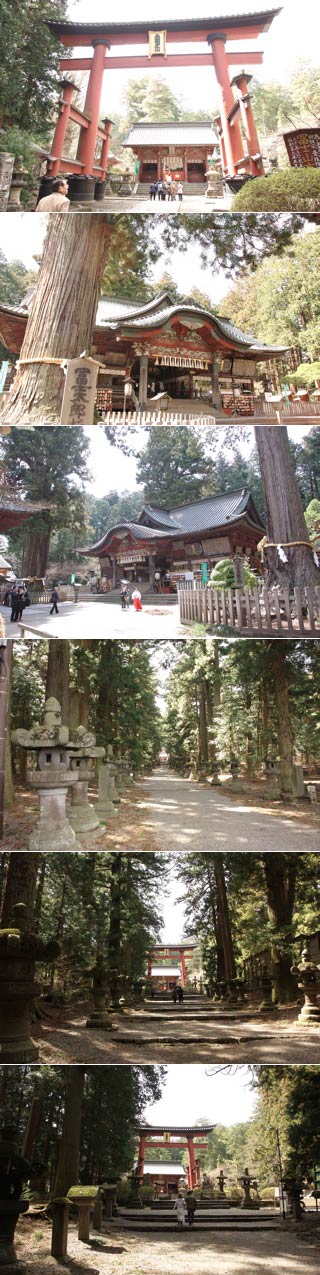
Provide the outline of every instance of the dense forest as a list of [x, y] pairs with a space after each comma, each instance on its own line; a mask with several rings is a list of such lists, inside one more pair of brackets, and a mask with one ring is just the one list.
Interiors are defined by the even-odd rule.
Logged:
[[[161, 431], [146, 430], [137, 437], [134, 429], [121, 431], [121, 438], [115, 436], [112, 427], [106, 429], [111, 442], [136, 457], [137, 488], [132, 491], [107, 491], [105, 496], [98, 499], [89, 491], [89, 446], [87, 436], [81, 428], [70, 428], [66, 439], [66, 431], [57, 427], [54, 431], [39, 427], [37, 431], [25, 430], [22, 437], [14, 432], [1, 440], [1, 456], [6, 466], [8, 477], [24, 498], [44, 502], [48, 506], [23, 526], [12, 531], [8, 539], [9, 551], [18, 570], [27, 575], [44, 575], [49, 563], [67, 578], [71, 567], [85, 576], [88, 570], [87, 562], [77, 554], [77, 548], [94, 542], [121, 518], [136, 519], [145, 501], [165, 507], [237, 488], [249, 487], [261, 515], [266, 513], [266, 489], [263, 483], [257, 448], [252, 446], [252, 434], [248, 429], [236, 427], [204, 429], [197, 427], [164, 427]], [[299, 444], [290, 438], [290, 450], [297, 487], [310, 532], [320, 515], [320, 428], [314, 427]]]
[[[136, 1141], [136, 1129], [147, 1105], [157, 1101], [165, 1085], [165, 1068], [146, 1066], [55, 1067], [23, 1066], [0, 1067], [0, 1096], [6, 1124], [16, 1127], [19, 1144], [23, 1142], [28, 1118], [32, 1108], [33, 1124], [32, 1172], [27, 1194], [40, 1199], [52, 1194], [62, 1196], [75, 1182], [90, 1183], [118, 1180], [118, 1198], [122, 1198], [121, 1178], [132, 1169]], [[320, 1068], [316, 1066], [271, 1067], [252, 1065], [246, 1081], [254, 1087], [256, 1098], [255, 1112], [251, 1121], [228, 1127], [216, 1124], [205, 1155], [200, 1154], [205, 1170], [211, 1174], [223, 1163], [227, 1174], [227, 1193], [247, 1164], [257, 1174], [260, 1191], [281, 1181], [279, 1154], [280, 1147], [283, 1174], [300, 1183], [313, 1180], [314, 1168], [320, 1157]], [[201, 1095], [199, 1091], [199, 1130], [203, 1118], [214, 1120], [216, 1115], [215, 1088], [216, 1068], [212, 1068], [212, 1099], [209, 1113], [201, 1112]]]

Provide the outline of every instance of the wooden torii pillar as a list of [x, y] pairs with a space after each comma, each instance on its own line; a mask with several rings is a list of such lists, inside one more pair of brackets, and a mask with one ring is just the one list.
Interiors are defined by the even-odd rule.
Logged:
[[60, 86], [62, 90], [62, 96], [59, 103], [59, 113], [54, 134], [51, 153], [54, 158], [50, 163], [50, 172], [52, 177], [59, 176], [61, 169], [61, 159], [63, 154], [65, 139], [71, 111], [73, 94], [79, 92], [78, 87], [71, 81], [67, 79], [61, 81]]
[[234, 115], [235, 101], [231, 85], [228, 61], [225, 46], [228, 37], [225, 32], [215, 32], [207, 36], [208, 43], [211, 47], [212, 58], [219, 90], [221, 126], [227, 167], [229, 176], [236, 175], [241, 162], [244, 158], [242, 136], [239, 121]]
[[239, 91], [239, 108], [247, 143], [248, 151], [250, 158], [250, 171], [255, 176], [264, 175], [264, 169], [261, 155], [260, 146], [251, 103], [251, 97], [248, 91], [248, 85], [253, 77], [244, 71], [238, 75], [234, 76], [231, 82], [231, 87], [236, 86]]
[[144, 1170], [145, 1157], [146, 1143], [147, 1139], [145, 1134], [140, 1134], [139, 1145], [138, 1161], [137, 1168], [140, 1182], [143, 1182]]
[[198, 1178], [197, 1167], [195, 1157], [193, 1141], [193, 1135], [187, 1135], [188, 1157], [189, 1161], [188, 1170], [188, 1185], [191, 1190], [197, 1185], [197, 1176]]
[[110, 46], [106, 41], [102, 42], [97, 40], [93, 44], [94, 53], [90, 70], [83, 115], [88, 119], [88, 127], [81, 129], [77, 155], [78, 160], [83, 164], [84, 175], [90, 175], [93, 169], [100, 114], [100, 108], [105, 61], [106, 52], [110, 50]]
[[182, 982], [183, 988], [186, 984], [187, 980], [187, 971], [184, 951], [182, 948], [181, 953], [181, 966], [182, 978]]

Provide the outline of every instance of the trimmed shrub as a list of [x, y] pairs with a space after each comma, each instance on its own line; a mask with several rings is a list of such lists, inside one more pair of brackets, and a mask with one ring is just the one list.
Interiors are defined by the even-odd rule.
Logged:
[[320, 169], [312, 168], [298, 169], [290, 168], [285, 170], [275, 172], [266, 177], [257, 178], [253, 181], [247, 182], [235, 196], [232, 203], [232, 211], [262, 211], [314, 212], [320, 209]]
[[[226, 589], [236, 587], [235, 573], [232, 559], [222, 559], [212, 570], [209, 582], [209, 587], [213, 587], [219, 589]], [[248, 564], [245, 558], [243, 558], [244, 583], [250, 587], [254, 587], [257, 582], [257, 578], [254, 572]]]

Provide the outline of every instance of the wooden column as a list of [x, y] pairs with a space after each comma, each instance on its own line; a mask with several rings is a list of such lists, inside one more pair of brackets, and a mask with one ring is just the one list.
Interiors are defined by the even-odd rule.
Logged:
[[141, 354], [139, 364], [139, 406], [143, 406], [147, 402], [148, 392], [148, 354]]
[[67, 1254], [68, 1226], [69, 1208], [67, 1201], [62, 1200], [60, 1201], [54, 1201], [52, 1205], [52, 1227], [51, 1250], [51, 1254], [56, 1260], [63, 1259]]
[[140, 1181], [143, 1181], [144, 1169], [145, 1158], [146, 1140], [146, 1135], [141, 1134], [139, 1144], [138, 1165], [138, 1169]]
[[183, 175], [183, 179], [186, 183], [188, 180], [188, 157], [187, 150], [185, 147], [184, 152], [184, 164]]
[[69, 80], [61, 81], [62, 93], [62, 97], [59, 104], [59, 114], [55, 129], [51, 150], [51, 154], [53, 158], [50, 164], [50, 175], [54, 177], [59, 175], [61, 170], [61, 163], [66, 133], [70, 117], [70, 113], [72, 102], [74, 92], [78, 93], [79, 91], [76, 85]]
[[90, 71], [84, 110], [84, 115], [88, 117], [90, 122], [87, 129], [81, 129], [77, 158], [84, 164], [84, 175], [90, 175], [94, 166], [94, 161], [100, 113], [100, 105], [106, 52], [110, 46], [106, 43], [93, 41], [94, 52]]
[[239, 100], [242, 120], [250, 158], [250, 170], [254, 176], [264, 174], [262, 158], [257, 159], [261, 154], [260, 146], [253, 113], [250, 96], [248, 92], [248, 83], [253, 78], [244, 72], [233, 78], [231, 85], [237, 86], [241, 95]]
[[102, 170], [101, 176], [103, 181], [107, 174], [108, 159], [110, 147], [111, 132], [112, 122], [106, 117], [103, 122], [105, 128], [106, 136], [102, 143], [101, 153], [100, 160], [100, 166]]
[[197, 1171], [196, 1167], [194, 1150], [193, 1141], [193, 1136], [188, 1136], [187, 1139], [188, 1150], [189, 1164], [189, 1185], [191, 1189], [195, 1187], [197, 1183]]
[[222, 408], [222, 398], [220, 390], [219, 381], [219, 373], [217, 360], [213, 358], [212, 373], [212, 398], [213, 406], [217, 408]]
[[230, 177], [237, 173], [237, 165], [243, 156], [243, 146], [240, 127], [237, 119], [230, 125], [229, 116], [233, 110], [235, 103], [230, 81], [228, 61], [225, 49], [225, 45], [227, 38], [226, 34], [222, 32], [216, 32], [208, 36], [208, 42], [211, 46], [213, 62], [219, 89], [221, 123], [226, 155], [228, 173]]
[[184, 951], [182, 951], [181, 954], [181, 958], [182, 980], [182, 985], [185, 986], [187, 981], [187, 972]]
[[161, 157], [161, 153], [158, 149], [157, 156], [157, 180], [160, 181], [162, 177], [162, 170]]

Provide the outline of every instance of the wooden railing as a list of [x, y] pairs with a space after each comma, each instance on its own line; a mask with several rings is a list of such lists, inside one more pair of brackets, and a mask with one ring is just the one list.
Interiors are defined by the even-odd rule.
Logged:
[[320, 632], [320, 587], [295, 588], [292, 593], [286, 587], [268, 589], [264, 586], [258, 586], [251, 590], [247, 587], [224, 589], [205, 588], [191, 583], [178, 587], [180, 622], [187, 624], [200, 623], [211, 628], [221, 627], [235, 631], [247, 636], [293, 635], [304, 634], [311, 636]]
[[274, 418], [277, 412], [282, 418], [289, 419], [293, 417], [316, 417], [320, 418], [320, 402], [302, 401], [298, 400], [287, 404], [283, 402], [272, 402], [262, 400], [255, 400], [254, 409], [254, 416], [261, 415]]

